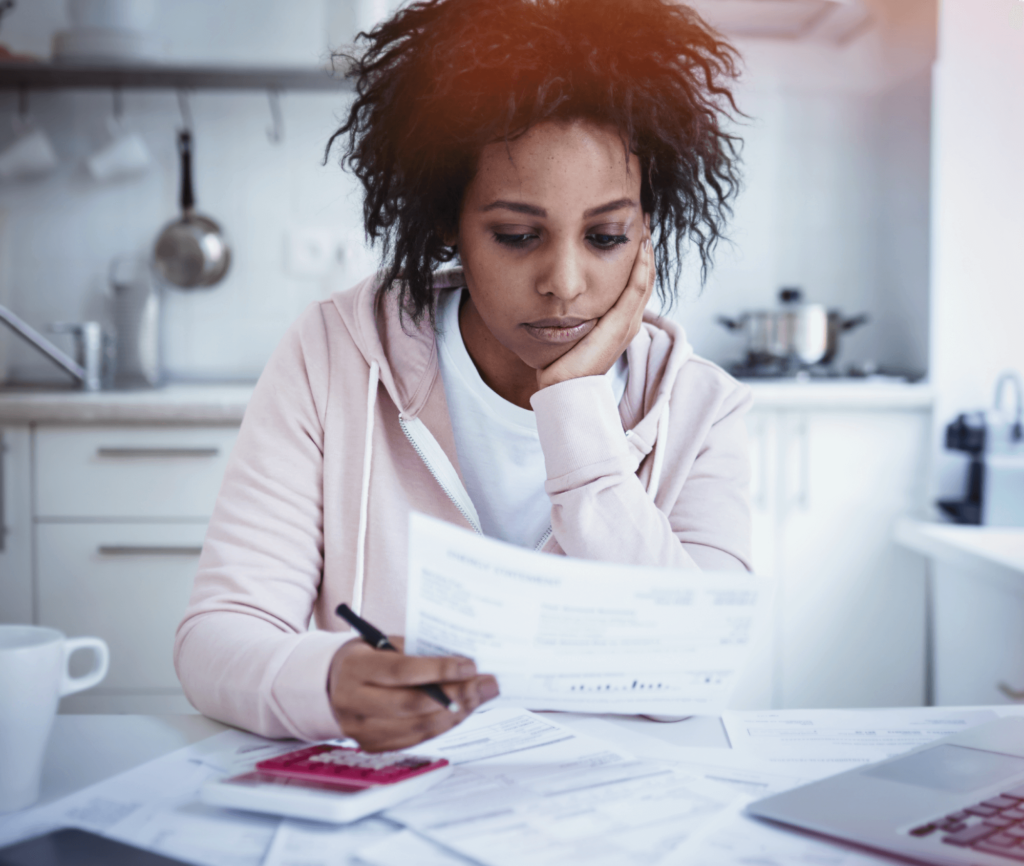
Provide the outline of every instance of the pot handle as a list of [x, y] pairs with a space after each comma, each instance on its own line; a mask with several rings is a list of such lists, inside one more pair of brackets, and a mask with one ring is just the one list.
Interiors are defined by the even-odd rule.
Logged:
[[728, 317], [721, 315], [717, 317], [717, 323], [725, 327], [731, 331], [740, 330], [742, 327], [742, 323], [737, 320], [731, 319]]
[[181, 183], [180, 204], [183, 212], [191, 211], [195, 205], [192, 177], [192, 142], [191, 133], [187, 130], [180, 130], [178, 138], [178, 148], [181, 166]]
[[850, 319], [842, 321], [841, 326], [842, 331], [848, 331], [870, 322], [870, 316], [867, 314], [860, 314]]

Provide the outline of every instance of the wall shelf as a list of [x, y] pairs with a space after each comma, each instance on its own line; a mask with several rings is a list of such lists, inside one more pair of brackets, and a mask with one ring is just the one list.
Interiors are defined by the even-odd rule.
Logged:
[[215, 89], [226, 90], [310, 91], [351, 90], [352, 84], [343, 78], [343, 72], [322, 68], [286, 67], [228, 67], [151, 64], [111, 64], [58, 62], [54, 63], [0, 63], [0, 90], [45, 89], [156, 89], [179, 90]]

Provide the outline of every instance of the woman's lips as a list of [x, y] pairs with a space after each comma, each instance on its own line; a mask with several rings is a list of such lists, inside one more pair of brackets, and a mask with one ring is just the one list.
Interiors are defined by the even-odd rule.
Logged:
[[576, 341], [587, 335], [597, 324], [597, 319], [568, 318], [552, 318], [539, 320], [529, 323], [524, 323], [522, 327], [535, 339], [548, 344], [562, 344]]

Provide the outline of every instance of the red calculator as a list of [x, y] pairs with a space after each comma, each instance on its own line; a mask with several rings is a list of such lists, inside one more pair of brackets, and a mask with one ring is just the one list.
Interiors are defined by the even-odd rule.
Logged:
[[364, 788], [372, 786], [394, 784], [448, 765], [447, 759], [435, 759], [398, 752], [368, 753], [358, 749], [323, 744], [313, 746], [260, 762], [256, 766], [257, 771], [271, 775], [302, 779], [353, 788]]

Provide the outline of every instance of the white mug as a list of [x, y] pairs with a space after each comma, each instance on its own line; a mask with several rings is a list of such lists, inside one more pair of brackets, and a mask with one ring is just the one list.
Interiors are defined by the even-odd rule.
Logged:
[[86, 166], [91, 176], [98, 181], [105, 181], [130, 176], [143, 172], [150, 166], [151, 160], [149, 151], [140, 135], [121, 128], [113, 119], [110, 124], [111, 138], [109, 142], [86, 159]]
[[[106, 676], [109, 663], [109, 652], [106, 642], [96, 637], [67, 638], [59, 631], [45, 627], [21, 625], [0, 625], [0, 813], [24, 808], [38, 799], [44, 753], [60, 697], [95, 686]], [[67, 662], [74, 651], [85, 648], [93, 649], [96, 663], [92, 671], [79, 677], [70, 677]]]
[[38, 176], [46, 174], [53, 170], [58, 164], [56, 153], [46, 133], [42, 130], [29, 125], [19, 131], [14, 141], [0, 153], [0, 177], [7, 179], [18, 179]]

